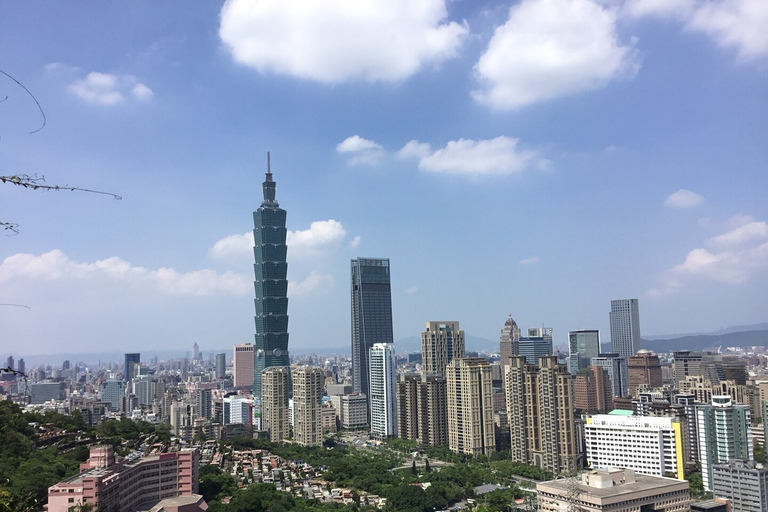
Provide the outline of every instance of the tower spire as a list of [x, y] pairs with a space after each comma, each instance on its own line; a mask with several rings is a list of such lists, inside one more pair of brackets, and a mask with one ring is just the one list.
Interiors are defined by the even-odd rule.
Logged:
[[275, 200], [276, 184], [273, 180], [271, 170], [270, 153], [268, 150], [267, 155], [267, 167], [266, 178], [262, 185], [263, 187], [263, 193], [264, 199], [261, 205], [263, 207], [275, 207], [279, 206], [276, 200]]
[[270, 158], [270, 153], [271, 152], [267, 151], [267, 165], [266, 180], [268, 181], [272, 181], [271, 167]]

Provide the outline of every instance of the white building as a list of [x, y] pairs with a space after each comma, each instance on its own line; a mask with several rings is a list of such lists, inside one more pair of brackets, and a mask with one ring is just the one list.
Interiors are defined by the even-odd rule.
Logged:
[[394, 345], [389, 343], [376, 343], [369, 349], [369, 378], [370, 394], [369, 399], [370, 409], [371, 435], [382, 438], [397, 437], [397, 401], [396, 362]]
[[250, 416], [253, 405], [253, 401], [250, 399], [243, 396], [232, 396], [223, 398], [224, 408], [224, 413], [223, 424], [250, 424], [251, 422]]
[[754, 460], [749, 406], [734, 404], [730, 396], [713, 396], [710, 404], [696, 406], [699, 446], [699, 455], [701, 463], [701, 471], [704, 489], [708, 491], [713, 491], [713, 474], [712, 465], [717, 464], [726, 464], [732, 460], [736, 459], [748, 461]]
[[605, 414], [592, 416], [587, 419], [584, 427], [587, 463], [591, 468], [609, 468], [614, 467], [627, 468], [643, 474], [655, 476], [673, 476], [679, 479], [684, 478], [684, 466], [682, 426], [676, 419], [669, 417], [652, 417]]

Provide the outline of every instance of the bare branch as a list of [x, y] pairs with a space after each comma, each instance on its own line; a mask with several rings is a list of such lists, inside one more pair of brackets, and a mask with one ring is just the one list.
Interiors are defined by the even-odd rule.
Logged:
[[121, 200], [122, 197], [113, 193], [77, 187], [73, 187], [68, 185], [49, 185], [45, 184], [45, 176], [38, 177], [37, 175], [32, 176], [25, 174], [16, 175], [0, 176], [0, 182], [7, 183], [34, 190], [53, 191], [78, 191], [111, 196], [117, 200]]
[[41, 106], [35, 96], [20, 82], [12, 76], [0, 69], [0, 73], [1, 73], [13, 81], [23, 89], [33, 100], [37, 106], [42, 116], [43, 120], [42, 125], [37, 129], [30, 132], [30, 134], [36, 133], [44, 128], [46, 124], [47, 120], [44, 112]]
[[[15, 234], [13, 235], [18, 235], [19, 233], [18, 228], [18, 224], [14, 223], [2, 222], [0, 222], [0, 227], [1, 227], [5, 230], [9, 230]], [[9, 236], [13, 236], [11, 235], [6, 235]]]

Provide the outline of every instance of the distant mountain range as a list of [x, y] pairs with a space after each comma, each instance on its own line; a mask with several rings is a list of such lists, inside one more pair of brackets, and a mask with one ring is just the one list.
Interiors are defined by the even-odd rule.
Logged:
[[701, 336], [708, 336], [729, 334], [752, 331], [763, 331], [768, 330], [768, 322], [761, 323], [743, 326], [734, 326], [711, 332], [701, 333], [701, 332], [680, 334], [658, 335], [646, 336], [642, 339], [651, 341], [656, 340], [668, 340]]
[[669, 352], [677, 350], [684, 350], [699, 351], [721, 347], [724, 352], [727, 347], [741, 347], [768, 346], [768, 329], [761, 330], [723, 333], [724, 334], [690, 335], [672, 339], [654, 339], [656, 340], [643, 339], [642, 348], [650, 350], [654, 352]]

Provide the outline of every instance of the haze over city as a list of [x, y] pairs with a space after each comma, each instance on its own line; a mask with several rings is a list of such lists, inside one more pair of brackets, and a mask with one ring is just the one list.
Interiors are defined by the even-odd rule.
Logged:
[[269, 149], [280, 206], [287, 210], [290, 348], [297, 351], [350, 347], [349, 260], [361, 256], [390, 258], [395, 340], [420, 334], [428, 320], [457, 319], [468, 335], [496, 340], [509, 313], [521, 327], [553, 326], [556, 346], [575, 328], [597, 328], [607, 342], [610, 299], [639, 298], [642, 334], [701, 332], [768, 321], [768, 176], [764, 171], [768, 155], [768, 4], [743, 0], [727, 14], [723, 3], [563, 0], [502, 2], [422, 1], [416, 9], [408, 2], [330, 4], [321, 8], [284, 8], [288, 2], [265, 1], [250, 10], [244, 3], [6, 4], [0, 8], [1, 68], [30, 90], [45, 112], [45, 127], [34, 100], [9, 77], [0, 79], [0, 174], [45, 175], [46, 182], [118, 194], [121, 202], [98, 194], [23, 190], [6, 184], [0, 187], [0, 221], [17, 223], [19, 232], [0, 243], [0, 302], [28, 307], [0, 307], [0, 352], [30, 354], [189, 349], [195, 341], [206, 351], [254, 341], [252, 213], [259, 205]]

